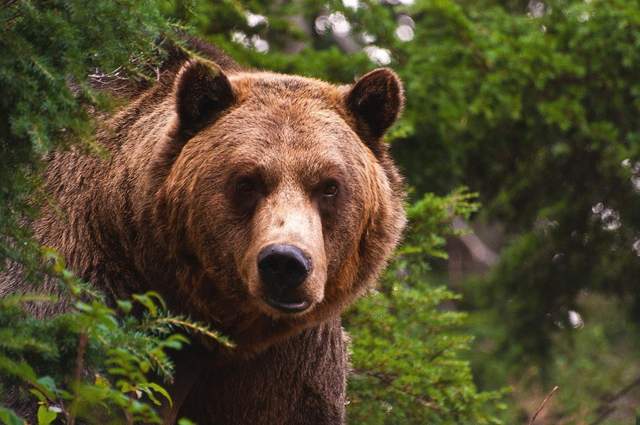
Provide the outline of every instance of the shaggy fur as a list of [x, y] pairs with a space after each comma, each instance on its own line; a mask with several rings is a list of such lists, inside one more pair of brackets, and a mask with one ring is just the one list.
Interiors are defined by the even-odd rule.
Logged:
[[[47, 191], [58, 204], [60, 210], [44, 209], [33, 227], [39, 242], [57, 248], [73, 271], [117, 299], [148, 290], [160, 291], [172, 310], [209, 323], [233, 339], [239, 347], [229, 352], [202, 343], [177, 356], [177, 377], [172, 392], [175, 404], [163, 412], [167, 425], [183, 415], [203, 424], [270, 424], [297, 425], [340, 424], [344, 422], [346, 346], [338, 314], [373, 284], [397, 243], [404, 225], [402, 182], [381, 138], [403, 107], [402, 83], [388, 68], [372, 71], [352, 86], [337, 86], [318, 80], [265, 72], [242, 71], [226, 58], [212, 60], [190, 60], [164, 73], [156, 85], [131, 100], [122, 110], [101, 124], [97, 137], [108, 153], [106, 158], [93, 157], [76, 150], [52, 153], [46, 175]], [[275, 242], [298, 245], [313, 262], [313, 270], [296, 295], [311, 303], [309, 310], [294, 314], [283, 313], [266, 304], [255, 260], [261, 248]], [[8, 274], [0, 275], [0, 296], [26, 289], [15, 266]], [[33, 313], [44, 318], [57, 311], [39, 310]], [[338, 191], [327, 194], [327, 186]]]

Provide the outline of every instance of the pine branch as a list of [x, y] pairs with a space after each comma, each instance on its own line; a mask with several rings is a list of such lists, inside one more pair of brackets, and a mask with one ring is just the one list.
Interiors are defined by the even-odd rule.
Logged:
[[164, 317], [153, 320], [156, 324], [168, 324], [179, 327], [188, 331], [204, 335], [211, 338], [228, 348], [234, 348], [236, 345], [229, 339], [218, 332], [210, 329], [207, 325], [198, 322], [194, 322], [178, 317]]

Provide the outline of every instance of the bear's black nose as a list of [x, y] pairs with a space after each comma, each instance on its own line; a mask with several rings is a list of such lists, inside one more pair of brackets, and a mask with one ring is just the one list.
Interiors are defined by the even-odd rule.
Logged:
[[303, 306], [304, 302], [292, 298], [292, 291], [302, 284], [306, 279], [310, 272], [311, 268], [311, 262], [300, 249], [292, 245], [280, 244], [273, 244], [262, 249], [258, 256], [258, 268], [261, 279], [267, 290], [267, 295], [271, 302], [277, 304], [277, 307], [284, 310], [304, 310]]

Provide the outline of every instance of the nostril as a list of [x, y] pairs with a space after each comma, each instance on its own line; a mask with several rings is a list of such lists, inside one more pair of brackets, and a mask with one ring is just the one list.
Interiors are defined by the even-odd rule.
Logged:
[[292, 289], [302, 284], [310, 272], [311, 264], [309, 260], [300, 249], [292, 245], [278, 244], [268, 246], [262, 250], [258, 256], [258, 269], [263, 283], [271, 290], [280, 293], [284, 290]]

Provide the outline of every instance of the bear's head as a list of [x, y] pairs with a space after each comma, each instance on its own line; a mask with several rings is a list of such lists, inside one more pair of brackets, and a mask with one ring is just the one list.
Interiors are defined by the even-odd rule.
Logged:
[[355, 298], [371, 286], [395, 248], [405, 223], [402, 182], [381, 138], [396, 119], [404, 103], [400, 79], [389, 69], [375, 69], [350, 86], [336, 86], [314, 79], [263, 72], [238, 72], [227, 75], [213, 63], [190, 60], [177, 72], [172, 86], [175, 111], [172, 128], [157, 145], [150, 168], [158, 181], [153, 197], [154, 217], [171, 257], [179, 264], [176, 284], [183, 309], [228, 333], [238, 344], [258, 348], [340, 313]]

